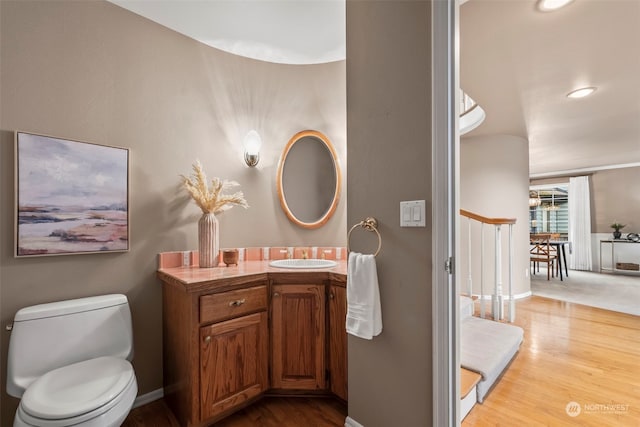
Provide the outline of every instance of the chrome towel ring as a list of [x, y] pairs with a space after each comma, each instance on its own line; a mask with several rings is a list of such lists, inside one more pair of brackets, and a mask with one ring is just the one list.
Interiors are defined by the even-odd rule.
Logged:
[[368, 217], [364, 220], [352, 226], [348, 233], [347, 240], [347, 251], [350, 252], [350, 240], [351, 234], [356, 227], [360, 227], [368, 231], [377, 233], [378, 241], [378, 245], [377, 249], [373, 255], [377, 256], [380, 251], [382, 243], [381, 236], [377, 228], [378, 224], [377, 220], [372, 217]]

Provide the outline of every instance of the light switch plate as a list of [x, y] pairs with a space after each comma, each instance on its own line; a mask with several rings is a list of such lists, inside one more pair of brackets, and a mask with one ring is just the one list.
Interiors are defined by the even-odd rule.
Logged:
[[426, 227], [426, 204], [425, 200], [416, 200], [414, 201], [400, 201], [400, 227]]

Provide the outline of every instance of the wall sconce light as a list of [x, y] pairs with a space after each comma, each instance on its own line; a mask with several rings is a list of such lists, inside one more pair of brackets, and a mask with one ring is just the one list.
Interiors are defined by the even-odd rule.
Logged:
[[258, 164], [259, 160], [259, 155], [262, 142], [260, 135], [254, 130], [250, 130], [245, 137], [243, 142], [244, 150], [244, 157], [246, 164], [250, 167], [254, 167]]

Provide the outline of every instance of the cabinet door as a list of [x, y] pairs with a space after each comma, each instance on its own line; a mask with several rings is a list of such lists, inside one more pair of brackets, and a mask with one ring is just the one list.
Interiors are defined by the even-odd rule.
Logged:
[[347, 388], [347, 368], [348, 364], [347, 351], [346, 316], [347, 311], [346, 288], [341, 286], [330, 285], [329, 292], [329, 357], [330, 382], [331, 392], [344, 400], [348, 399]]
[[201, 419], [205, 420], [231, 409], [260, 394], [268, 388], [268, 317], [266, 311], [218, 323], [200, 328], [200, 364]]
[[325, 371], [325, 285], [307, 284], [275, 284], [272, 288], [272, 321], [271, 328], [272, 350], [272, 387], [278, 389], [315, 390], [326, 388]]

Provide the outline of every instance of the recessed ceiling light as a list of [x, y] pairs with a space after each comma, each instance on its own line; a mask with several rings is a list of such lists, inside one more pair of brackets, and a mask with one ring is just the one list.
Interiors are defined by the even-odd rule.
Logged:
[[539, 10], [546, 12], [549, 11], [553, 11], [561, 8], [567, 5], [574, 0], [539, 0], [538, 5]]
[[566, 96], [570, 98], [580, 98], [585, 97], [592, 94], [596, 89], [596, 87], [583, 87], [585, 88], [580, 88], [572, 91], [567, 94]]

